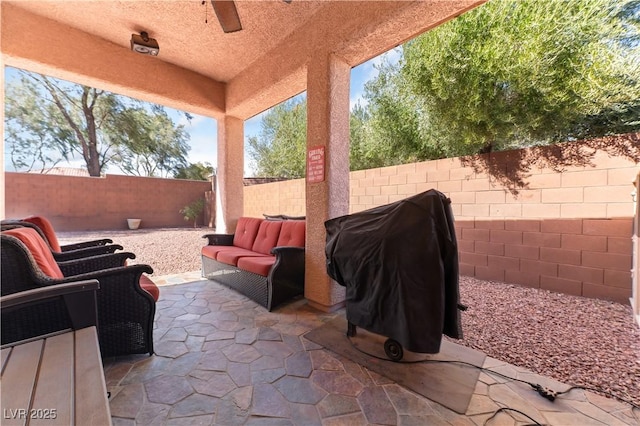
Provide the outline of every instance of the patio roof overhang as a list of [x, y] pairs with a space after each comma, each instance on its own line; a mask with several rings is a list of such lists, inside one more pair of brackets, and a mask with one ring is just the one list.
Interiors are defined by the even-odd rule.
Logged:
[[[243, 29], [234, 33], [223, 32], [208, 1], [203, 5], [200, 0], [158, 1], [86, 1], [2, 1], [0, 13], [2, 17], [1, 46], [4, 64], [39, 72], [184, 110], [218, 118], [225, 115], [246, 119], [306, 89], [306, 65], [313, 56], [331, 53], [340, 57], [351, 66], [355, 66], [411, 38], [484, 2], [480, 0], [362, 1], [316, 1], [294, 0], [289, 3], [280, 0], [236, 1]], [[146, 31], [159, 42], [160, 51], [157, 57], [136, 54], [130, 48], [131, 34]]]

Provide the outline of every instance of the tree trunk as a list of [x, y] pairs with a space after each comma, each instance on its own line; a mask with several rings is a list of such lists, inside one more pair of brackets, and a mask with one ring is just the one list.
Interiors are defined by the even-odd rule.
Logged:
[[[99, 177], [101, 174], [100, 157], [99, 159], [97, 136], [95, 118], [93, 111], [96, 98], [100, 95], [93, 89], [83, 86], [82, 105], [83, 112], [87, 124], [86, 131], [88, 137], [88, 141], [82, 139], [83, 147], [83, 153], [87, 167], [90, 176]], [[93, 91], [93, 99], [89, 105], [89, 93]]]

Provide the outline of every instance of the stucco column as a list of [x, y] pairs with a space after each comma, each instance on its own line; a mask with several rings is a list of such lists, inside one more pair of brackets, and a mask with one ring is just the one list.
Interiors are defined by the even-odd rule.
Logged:
[[[307, 151], [313, 150], [324, 154], [324, 178], [311, 178], [308, 173], [306, 181], [306, 215], [305, 296], [311, 306], [324, 311], [331, 311], [342, 306], [345, 298], [345, 290], [326, 275], [325, 241], [326, 237], [324, 222], [328, 219], [349, 213], [349, 88], [351, 67], [339, 57], [319, 55], [308, 64], [307, 77]], [[316, 172], [320, 166], [315, 163]]]
[[218, 131], [216, 191], [216, 233], [233, 233], [238, 219], [243, 213], [244, 136], [244, 120], [226, 115], [223, 119], [218, 120], [217, 127]]

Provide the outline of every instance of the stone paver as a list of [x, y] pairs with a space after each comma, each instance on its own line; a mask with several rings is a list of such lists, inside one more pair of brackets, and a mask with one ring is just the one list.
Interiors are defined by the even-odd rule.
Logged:
[[[212, 281], [201, 280], [197, 271], [180, 276], [160, 277], [161, 295], [156, 307], [154, 338], [156, 353], [152, 356], [136, 355], [105, 360], [105, 373], [114, 425], [162, 424], [167, 425], [321, 425], [326, 426], [379, 424], [384, 425], [481, 425], [501, 407], [517, 408], [539, 422], [551, 425], [640, 425], [640, 415], [622, 403], [580, 390], [573, 391], [552, 403], [538, 396], [528, 385], [482, 371], [466, 414], [462, 415], [402, 387], [386, 377], [333, 353], [306, 339], [303, 335], [344, 312], [328, 314], [314, 311], [301, 299], [272, 312], [268, 312], [243, 296]], [[566, 389], [566, 385], [488, 357], [483, 367], [509, 376], [539, 383], [557, 390]], [[488, 421], [490, 425], [531, 423], [530, 419], [513, 412], [501, 412]]]

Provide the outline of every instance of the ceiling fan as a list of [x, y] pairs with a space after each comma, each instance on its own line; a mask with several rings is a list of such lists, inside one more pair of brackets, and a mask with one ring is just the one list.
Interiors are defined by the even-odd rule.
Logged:
[[234, 0], [211, 0], [211, 3], [220, 24], [225, 33], [230, 33], [242, 30], [241, 23]]
[[[236, 5], [234, 0], [210, 0], [217, 17], [222, 28], [225, 33], [230, 33], [242, 30], [242, 25], [237, 10]], [[283, 0], [284, 2], [289, 4], [293, 0]], [[203, 0], [203, 4], [206, 2]]]

